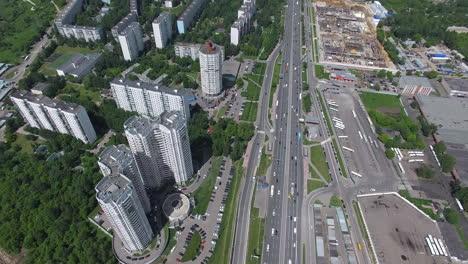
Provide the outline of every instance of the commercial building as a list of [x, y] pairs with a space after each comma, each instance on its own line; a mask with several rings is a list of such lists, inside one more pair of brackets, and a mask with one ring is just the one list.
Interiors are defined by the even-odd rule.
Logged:
[[445, 63], [452, 59], [451, 58], [451, 57], [447, 55], [442, 52], [438, 51], [428, 51], [424, 54], [429, 58], [429, 60], [435, 63]]
[[174, 1], [172, 0], [165, 0], [165, 1], [164, 3], [166, 8], [173, 8], [174, 6]]
[[175, 89], [160, 85], [155, 85], [137, 81], [133, 81], [128, 79], [116, 78], [110, 82], [113, 96], [118, 107], [127, 111], [131, 111], [153, 117], [159, 117], [164, 111], [179, 111], [184, 118], [188, 120], [190, 117], [189, 102], [193, 96], [189, 90], [185, 89]]
[[148, 196], [144, 187], [143, 180], [132, 154], [131, 150], [125, 145], [122, 144], [117, 146], [112, 145], [104, 149], [99, 156], [98, 164], [100, 168], [101, 173], [105, 176], [122, 176], [128, 178], [133, 184], [137, 193], [143, 208], [146, 214], [151, 211], [150, 202]]
[[82, 10], [83, 4], [83, 0], [72, 0], [60, 12], [55, 20], [55, 25], [60, 35], [69, 38], [73, 37], [74, 38], [84, 40], [87, 42], [94, 41], [100, 41], [104, 39], [104, 32], [102, 28], [96, 27], [86, 26], [72, 25], [75, 21], [76, 15]]
[[120, 45], [122, 50], [123, 56], [125, 60], [130, 61], [134, 60], [144, 48], [143, 37], [140, 24], [137, 22], [131, 22], [125, 29], [119, 33], [118, 37]]
[[153, 22], [152, 24], [156, 47], [161, 49], [165, 47], [166, 46], [168, 41], [172, 38], [172, 15], [168, 12], [162, 12]]
[[147, 218], [140, 200], [133, 184], [128, 178], [120, 175], [114, 176], [104, 176], [101, 180], [95, 187], [97, 200], [110, 222], [115, 234], [119, 237], [122, 242], [125, 249], [131, 252], [140, 252], [145, 250], [151, 244], [154, 234]]
[[191, 24], [194, 18], [199, 12], [201, 7], [205, 4], [206, 0], [193, 0], [187, 7], [177, 21], [177, 27], [179, 34], [184, 34], [187, 29]]
[[250, 0], [245, 0], [241, 7], [239, 8], [238, 13], [238, 18], [231, 27], [231, 32], [230, 36], [231, 40], [231, 44], [238, 45], [240, 41], [241, 37], [249, 32], [252, 24], [252, 19], [254, 15], [256, 10], [255, 6], [255, 2]]
[[468, 97], [468, 79], [450, 78], [444, 78], [444, 83], [445, 81], [450, 90], [450, 96], [457, 97], [464, 97], [464, 98]]
[[102, 57], [102, 56], [100, 53], [98, 53], [87, 55], [78, 54], [74, 55], [68, 62], [56, 69], [57, 75], [63, 76], [70, 75], [80, 80], [89, 73], [90, 73]]
[[49, 84], [47, 83], [39, 82], [31, 89], [31, 93], [32, 93], [36, 95], [44, 95], [46, 92], [49, 86]]
[[207, 95], [217, 95], [221, 93], [222, 87], [222, 65], [224, 57], [223, 52], [221, 48], [210, 41], [207, 41], [205, 45], [200, 48], [200, 55], [199, 53], [200, 62], [201, 80], [203, 93]]
[[467, 120], [468, 106], [468, 100], [461, 98], [449, 98], [425, 96], [417, 95], [416, 98], [419, 103], [422, 112], [427, 121], [438, 126], [437, 133], [440, 139], [447, 143], [460, 144], [468, 144], [468, 124]]
[[87, 144], [93, 143], [96, 139], [96, 134], [93, 126], [84, 107], [76, 104], [54, 99], [41, 95], [35, 95], [30, 92], [24, 91], [16, 91], [10, 96], [11, 100], [15, 105], [29, 126], [41, 129], [44, 129], [64, 134], [68, 134], [78, 139]]
[[145, 185], [149, 188], [158, 188], [168, 182], [174, 182], [178, 184], [184, 184], [191, 179], [193, 171], [189, 139], [186, 121], [177, 111], [163, 113], [159, 118], [154, 119], [144, 116], [134, 116], [129, 118], [124, 124], [125, 131], [129, 144], [141, 173]]
[[402, 91], [401, 93], [404, 95], [414, 95], [419, 94], [428, 96], [433, 90], [432, 86], [429, 81], [426, 77], [425, 77], [403, 76], [402, 76], [399, 81], [399, 86]]
[[199, 57], [199, 51], [202, 45], [193, 43], [187, 43], [177, 42], [174, 44], [175, 54], [178, 57], [189, 57], [193, 60], [197, 60]]

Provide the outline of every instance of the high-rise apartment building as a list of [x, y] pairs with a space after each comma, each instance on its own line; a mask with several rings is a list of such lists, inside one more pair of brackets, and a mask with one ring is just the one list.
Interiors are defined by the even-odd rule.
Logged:
[[193, 60], [195, 60], [199, 58], [199, 51], [202, 45], [199, 44], [189, 43], [176, 42], [174, 45], [175, 56], [180, 57], [189, 57]]
[[131, 252], [140, 252], [147, 248], [151, 243], [154, 235], [148, 220], [146, 216], [141, 202], [133, 184], [129, 179], [121, 175], [105, 176], [101, 180], [95, 187], [97, 200], [112, 226], [115, 233], [120, 239], [127, 250]]
[[127, 111], [132, 111], [152, 117], [159, 117], [160, 114], [165, 111], [179, 111], [184, 118], [188, 120], [190, 116], [189, 106], [189, 102], [194, 97], [188, 89], [175, 89], [160, 85], [156, 85], [138, 81], [133, 81], [128, 79], [116, 78], [109, 83], [111, 87], [114, 99], [118, 107]]
[[161, 49], [165, 47], [166, 46], [168, 41], [172, 38], [172, 17], [171, 13], [167, 12], [162, 12], [153, 22], [152, 24], [156, 47]]
[[207, 41], [205, 45], [201, 47], [199, 52], [200, 66], [201, 76], [202, 90], [204, 94], [209, 95], [217, 95], [221, 93], [222, 87], [222, 65], [224, 57], [223, 52], [221, 48], [210, 41]]
[[231, 27], [230, 35], [231, 39], [231, 44], [238, 45], [242, 36], [248, 33], [251, 27], [254, 14], [256, 10], [255, 7], [255, 0], [244, 0], [244, 2], [238, 10], [238, 18]]
[[143, 116], [134, 116], [129, 118], [124, 124], [125, 131], [129, 144], [141, 173], [146, 186], [150, 188], [157, 188], [168, 182], [174, 181], [178, 184], [185, 184], [192, 176], [193, 171], [190, 146], [186, 122], [180, 112], [165, 112], [158, 119], [153, 119]]
[[15, 91], [10, 97], [12, 101], [17, 107], [20, 113], [27, 122], [29, 126], [37, 128], [44, 129], [64, 134], [68, 134], [78, 139], [87, 144], [93, 143], [97, 137], [93, 126], [84, 107], [76, 104], [50, 98], [43, 95], [36, 95], [30, 92], [24, 91]]
[[151, 209], [149, 199], [146, 190], [145, 190], [142, 178], [131, 151], [128, 147], [122, 144], [117, 146], [112, 145], [104, 149], [99, 156], [98, 164], [100, 168], [101, 173], [105, 176], [123, 176], [127, 178], [132, 182], [139, 197], [141, 203], [145, 212], [145, 213], [149, 213]]
[[130, 61], [134, 60], [144, 48], [143, 37], [140, 24], [137, 22], [132, 22], [123, 30], [119, 33], [118, 37], [120, 45], [122, 50], [123, 56], [125, 60]]

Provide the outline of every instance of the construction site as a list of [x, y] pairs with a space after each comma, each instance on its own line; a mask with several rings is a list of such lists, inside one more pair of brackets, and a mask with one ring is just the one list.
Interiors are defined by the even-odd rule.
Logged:
[[376, 38], [375, 23], [368, 4], [348, 1], [332, 0], [324, 0], [319, 2], [315, 2], [315, 9], [318, 37], [320, 45], [320, 61], [333, 63], [337, 63], [365, 67], [387, 68], [394, 67], [383, 48]]

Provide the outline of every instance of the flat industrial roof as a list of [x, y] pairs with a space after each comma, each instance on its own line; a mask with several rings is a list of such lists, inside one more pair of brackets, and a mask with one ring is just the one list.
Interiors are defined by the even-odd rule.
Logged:
[[424, 87], [431, 87], [432, 89], [432, 85], [430, 83], [428, 78], [424, 77], [406, 76], [402, 76], [399, 81], [399, 85], [400, 87], [404, 87], [408, 85], [416, 85]]
[[422, 111], [427, 120], [431, 123], [433, 123], [439, 126], [438, 131], [440, 139], [446, 142], [456, 144], [468, 144], [468, 137], [466, 136], [468, 133], [468, 100], [459, 98], [449, 98], [417, 95], [417, 100], [419, 103]]
[[444, 78], [451, 90], [454, 90], [468, 92], [468, 79], [449, 78]]

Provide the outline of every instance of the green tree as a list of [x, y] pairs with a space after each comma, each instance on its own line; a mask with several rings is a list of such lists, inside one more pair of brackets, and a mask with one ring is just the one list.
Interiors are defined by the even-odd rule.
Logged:
[[434, 152], [438, 155], [442, 154], [446, 152], [447, 148], [444, 141], [440, 141], [434, 145]]
[[427, 73], [427, 77], [431, 79], [434, 79], [438, 77], [438, 72], [433, 70], [434, 71], [431, 71]]
[[395, 152], [391, 149], [386, 149], [386, 150], [385, 152], [388, 159], [393, 159], [395, 156]]
[[444, 216], [445, 218], [450, 224], [457, 225], [459, 224], [459, 216], [457, 211], [451, 208], [448, 208], [444, 209]]
[[435, 173], [433, 169], [425, 165], [423, 165], [416, 169], [416, 173], [418, 177], [426, 179], [430, 179], [434, 177]]
[[447, 173], [453, 170], [456, 164], [456, 161], [454, 157], [448, 154], [444, 154], [446, 153], [439, 155], [438, 156], [442, 171], [446, 173]]
[[242, 88], [244, 86], [244, 82], [241, 78], [237, 78], [236, 81], [236, 85], [238, 89]]

